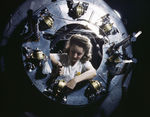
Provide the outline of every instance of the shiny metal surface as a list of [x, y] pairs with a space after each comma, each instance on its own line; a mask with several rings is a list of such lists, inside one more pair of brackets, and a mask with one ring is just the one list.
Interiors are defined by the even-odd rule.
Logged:
[[[109, 71], [106, 63], [108, 56], [106, 52], [112, 43], [118, 44], [117, 43], [125, 39], [128, 35], [124, 26], [121, 20], [115, 12], [102, 0], [95, 1], [93, 0], [80, 0], [80, 3], [85, 2], [89, 4], [87, 9], [85, 13], [77, 18], [73, 18], [68, 15], [68, 8], [65, 0], [57, 1], [53, 2], [49, 0], [41, 0], [37, 1], [33, 0], [32, 1], [28, 1], [21, 5], [14, 15], [11, 19], [13, 23], [15, 21], [14, 25], [4, 32], [4, 37], [7, 38], [11, 37], [15, 28], [27, 17], [27, 12], [29, 8], [32, 9], [34, 14], [33, 14], [35, 18], [39, 18], [41, 20], [39, 15], [42, 9], [47, 8], [50, 13], [53, 20], [49, 19], [44, 20], [47, 25], [48, 23], [49, 28], [45, 29], [39, 31], [40, 39], [39, 41], [27, 41], [22, 39], [25, 43], [22, 43], [21, 47], [30, 47], [34, 50], [38, 47], [44, 54], [44, 55], [48, 56], [50, 52], [54, 49], [56, 49], [55, 45], [61, 41], [65, 41], [71, 34], [76, 33], [80, 33], [86, 35], [94, 36], [98, 41], [104, 42], [104, 44], [100, 45], [102, 55], [98, 58], [96, 57], [92, 58], [100, 61], [92, 64], [97, 64], [97, 75], [94, 79], [102, 83], [103, 86], [108, 88], [109, 94], [102, 103], [101, 108], [106, 109], [110, 103], [113, 105], [115, 105], [114, 108], [118, 106], [120, 101], [122, 97], [122, 83], [124, 78], [128, 72], [126, 73], [115, 75], [109, 83], [109, 86], [107, 86], [108, 82], [108, 73]], [[43, 76], [37, 76], [38, 71], [39, 73], [39, 68], [37, 67], [30, 72], [25, 69], [26, 63], [25, 64], [26, 57], [22, 54], [22, 59], [25, 72], [35, 88], [39, 90], [42, 94], [47, 87], [47, 81], [49, 80], [50, 74]], [[84, 92], [88, 85], [86, 85], [71, 93], [67, 97], [67, 101], [66, 105], [73, 106], [85, 106], [92, 103], [89, 103], [88, 99], [84, 96]], [[128, 57], [134, 56], [132, 54], [132, 47], [130, 46], [126, 48], [125, 53], [120, 47], [119, 52], [122, 54], [126, 53]], [[110, 22], [105, 21], [104, 33], [100, 33], [100, 28], [104, 24], [103, 17], [107, 14], [109, 14], [109, 18]], [[125, 63], [120, 63], [116, 65], [121, 69], [124, 67]], [[43, 95], [54, 101], [56, 101], [51, 96]], [[118, 32], [112, 33], [113, 28], [117, 28]], [[52, 69], [51, 61], [48, 59], [48, 63], [51, 69]], [[42, 35], [49, 34], [48, 40]], [[38, 60], [41, 60], [43, 57], [39, 54]], [[130, 71], [128, 77], [130, 78], [132, 74], [132, 70]], [[100, 100], [102, 96], [99, 96], [95, 102]], [[23, 16], [17, 17], [20, 12]], [[75, 4], [79, 2], [78, 0], [74, 0]], [[74, 26], [77, 28], [69, 29]], [[27, 27], [26, 23], [23, 27]], [[27, 5], [31, 7], [26, 8]], [[93, 38], [90, 39], [95, 43], [94, 42]], [[9, 27], [7, 24], [6, 29]], [[25, 32], [29, 30], [25, 29]], [[66, 31], [70, 31], [69, 33]], [[95, 47], [99, 45], [94, 46]]]
[[[37, 2], [33, 1], [29, 2], [30, 6], [33, 11], [33, 17], [39, 19], [39, 21], [43, 19], [40, 19], [40, 14], [42, 10], [46, 8], [51, 15], [53, 19], [53, 21], [48, 19], [44, 20], [49, 27], [51, 27], [44, 30], [39, 31], [40, 39], [39, 41], [28, 41], [22, 44], [22, 47], [31, 47], [29, 48], [34, 49], [38, 48], [43, 51], [43, 52], [47, 57], [49, 54], [50, 50], [52, 50], [59, 41], [65, 39], [73, 33], [76, 33], [78, 29], [74, 28], [72, 32], [70, 29], [68, 28], [72, 27], [72, 23], [73, 24], [78, 27], [79, 27], [80, 30], [84, 30], [81, 28], [88, 28], [83, 32], [90, 31], [95, 35], [95, 37], [99, 40], [104, 41], [104, 45], [100, 45], [102, 50], [101, 62], [95, 64], [99, 64], [99, 66], [97, 66], [97, 73], [98, 75], [93, 79], [95, 79], [101, 82], [106, 87], [107, 78], [108, 78], [107, 74], [108, 70], [106, 65], [105, 62], [107, 61], [108, 55], [106, 54], [106, 50], [110, 47], [111, 43], [117, 43], [123, 40], [127, 35], [126, 30], [121, 20], [115, 12], [102, 0], [96, 1], [96, 2], [92, 0], [80, 0], [80, 3], [85, 2], [89, 4], [87, 9], [85, 13], [81, 16], [78, 18], [73, 18], [68, 15], [68, 8], [66, 0], [58, 1], [53, 2], [45, 0], [45, 1], [39, 1]], [[67, 96], [67, 105], [80, 105], [78, 106], [89, 104], [88, 100], [84, 95], [83, 93], [87, 85], [86, 86], [81, 88], [81, 89], [74, 91]], [[46, 76], [39, 77], [37, 81], [37, 76], [39, 68], [37, 67], [31, 72], [26, 71], [27, 74], [32, 82], [39, 91], [42, 92], [47, 88], [46, 82], [47, 82], [50, 76], [50, 73]], [[112, 81], [118, 82], [117, 80], [120, 76], [119, 80], [120, 82], [123, 78], [124, 74], [120, 74], [119, 76], [115, 76], [111, 82], [111, 87], [114, 85]], [[44, 36], [42, 35], [47, 33], [53, 36], [48, 40], [43, 37]], [[116, 28], [117, 28], [118, 32], [115, 34], [111, 34], [112, 26]], [[102, 34], [99, 30], [99, 26], [101, 29], [104, 22], [104, 32], [106, 32]], [[122, 63], [117, 65], [121, 69], [122, 69], [124, 65]], [[130, 46], [128, 49], [128, 54], [132, 54]], [[49, 59], [48, 61], [49, 65], [52, 70], [52, 68], [51, 62]], [[106, 82], [103, 81], [99, 74], [101, 74], [105, 80]], [[26, 59], [25, 56], [22, 56], [23, 61], [27, 60]], [[78, 0], [74, 0], [74, 4], [79, 2]], [[71, 33], [64, 33], [66, 30], [71, 32]], [[26, 66], [26, 62], [23, 62], [24, 66]], [[26, 3], [24, 5], [19, 8], [22, 9]], [[123, 53], [121, 49], [119, 50], [122, 54]], [[51, 38], [56, 35], [56, 38]], [[48, 97], [53, 100], [51, 96]], [[42, 4], [43, 5], [38, 4], [41, 2]], [[109, 17], [105, 15], [109, 14]], [[26, 15], [25, 15], [22, 19], [26, 17]], [[46, 22], [50, 22], [50, 25]], [[78, 33], [83, 33], [79, 31], [78, 31]], [[93, 57], [94, 60], [97, 57]], [[108, 32], [110, 33], [106, 34], [104, 34]], [[118, 93], [118, 95], [121, 95], [121, 94]], [[27, 10], [23, 11], [26, 12]], [[107, 89], [109, 90], [112, 88]], [[28, 29], [25, 30], [28, 31]], [[18, 22], [19, 24], [19, 19]], [[121, 100], [121, 96], [120, 97]]]

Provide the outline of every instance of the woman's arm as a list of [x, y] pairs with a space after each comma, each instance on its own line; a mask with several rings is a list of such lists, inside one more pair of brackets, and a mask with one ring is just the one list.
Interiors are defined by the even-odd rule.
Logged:
[[88, 68], [88, 70], [80, 75], [76, 76], [75, 76], [74, 80], [75, 79], [77, 83], [78, 83], [84, 80], [89, 80], [96, 76], [96, 70], [92, 67], [93, 68]]
[[50, 58], [51, 60], [53, 65], [56, 66], [60, 63], [58, 60], [56, 60], [55, 56], [58, 54], [50, 54]]
[[67, 87], [71, 88], [69, 89], [74, 89], [74, 88], [76, 85], [78, 83], [85, 80], [89, 80], [96, 76], [96, 70], [92, 67], [94, 66], [90, 66], [86, 67], [87, 71], [77, 76], [76, 76], [71, 80], [67, 83]]
[[64, 71], [64, 67], [62, 66], [61, 62], [57, 60], [55, 56], [58, 54], [50, 54], [50, 58], [54, 67], [56, 67], [56, 72], [58, 72], [58, 75], [63, 75]]

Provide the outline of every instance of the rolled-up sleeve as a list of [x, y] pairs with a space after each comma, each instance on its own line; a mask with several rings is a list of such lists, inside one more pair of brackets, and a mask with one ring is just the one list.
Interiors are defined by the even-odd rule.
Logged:
[[84, 72], [88, 70], [89, 68], [93, 68], [93, 67], [90, 61], [86, 61], [83, 65], [82, 73], [83, 72]]

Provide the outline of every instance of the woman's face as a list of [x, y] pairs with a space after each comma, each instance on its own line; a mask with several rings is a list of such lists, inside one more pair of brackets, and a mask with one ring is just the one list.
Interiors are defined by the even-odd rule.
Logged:
[[83, 48], [77, 45], [73, 44], [70, 48], [69, 55], [71, 62], [72, 66], [74, 64], [83, 57], [84, 53], [85, 53]]

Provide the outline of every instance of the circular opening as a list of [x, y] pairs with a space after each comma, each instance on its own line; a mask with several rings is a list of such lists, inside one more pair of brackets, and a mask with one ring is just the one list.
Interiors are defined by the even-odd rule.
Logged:
[[104, 43], [102, 39], [101, 39], [90, 29], [85, 26], [84, 26], [80, 24], [71, 24], [67, 25], [63, 27], [57, 31], [54, 37], [54, 40], [51, 42], [50, 51], [51, 49], [50, 53], [63, 53], [64, 51], [64, 50], [66, 43], [70, 37], [71, 35], [76, 34], [80, 34], [86, 36], [90, 39], [92, 46], [92, 59], [90, 60], [92, 64], [95, 69], [99, 69], [98, 68], [100, 65], [102, 58], [102, 47], [103, 43]]

